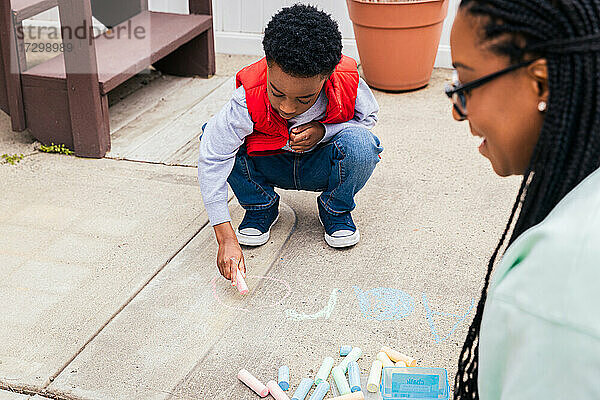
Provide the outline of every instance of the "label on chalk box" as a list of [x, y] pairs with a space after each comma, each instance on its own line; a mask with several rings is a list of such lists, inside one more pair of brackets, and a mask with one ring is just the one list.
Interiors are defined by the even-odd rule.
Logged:
[[401, 398], [426, 398], [437, 397], [442, 394], [439, 387], [440, 375], [411, 374], [398, 373], [392, 373], [391, 385], [392, 393], [400, 395]]

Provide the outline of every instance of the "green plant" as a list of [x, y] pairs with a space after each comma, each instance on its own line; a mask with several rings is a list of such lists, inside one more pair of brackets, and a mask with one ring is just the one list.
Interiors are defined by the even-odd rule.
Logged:
[[7, 154], [2, 154], [1, 157], [4, 161], [5, 159], [5, 163], [10, 163], [8, 164], [14, 165], [21, 161], [24, 157], [24, 155], [22, 154], [15, 154], [11, 155]]
[[52, 153], [56, 153], [60, 154], [71, 155], [75, 153], [63, 144], [57, 145], [53, 143], [52, 142], [50, 146], [41, 145], [39, 149], [41, 152]]

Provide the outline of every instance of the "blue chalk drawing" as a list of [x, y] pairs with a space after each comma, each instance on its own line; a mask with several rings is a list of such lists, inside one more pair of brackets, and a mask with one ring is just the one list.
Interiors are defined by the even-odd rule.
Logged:
[[[450, 313], [445, 313], [436, 311], [432, 311], [428, 304], [426, 295], [422, 292], [422, 298], [423, 304], [425, 308], [426, 314], [426, 318], [430, 327], [433, 336], [436, 343], [442, 342], [448, 339], [454, 332], [460, 323], [466, 319], [473, 309], [475, 305], [474, 298], [471, 299], [471, 304], [468, 310], [462, 315], [458, 315]], [[440, 337], [437, 332], [432, 317], [436, 315], [446, 317], [455, 318], [456, 320], [451, 330], [445, 337], [441, 338]]]
[[313, 314], [307, 314], [299, 313], [292, 309], [286, 310], [286, 316], [291, 319], [297, 321], [318, 319], [319, 318], [329, 319], [334, 309], [337, 302], [337, 298], [341, 290], [336, 288], [332, 290], [327, 306], [326, 306], [318, 312]]
[[379, 287], [365, 291], [356, 286], [352, 286], [356, 294], [363, 317], [380, 321], [387, 320], [399, 320], [411, 314], [414, 310], [414, 302], [412, 297], [408, 294], [400, 290], [396, 289]]

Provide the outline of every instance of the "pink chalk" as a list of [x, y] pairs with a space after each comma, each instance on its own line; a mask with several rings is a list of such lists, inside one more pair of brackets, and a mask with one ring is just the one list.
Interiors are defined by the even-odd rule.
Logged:
[[261, 397], [266, 397], [269, 393], [269, 389], [261, 382], [245, 369], [241, 369], [236, 377], [240, 380]]
[[247, 285], [243, 277], [241, 270], [238, 267], [237, 272], [237, 278], [236, 276], [237, 283], [237, 287], [239, 291], [242, 295], [248, 294], [249, 290]]
[[269, 391], [269, 392], [275, 400], [289, 400], [289, 398], [286, 393], [282, 390], [278, 383], [273, 380], [272, 380], [267, 383], [267, 387]]

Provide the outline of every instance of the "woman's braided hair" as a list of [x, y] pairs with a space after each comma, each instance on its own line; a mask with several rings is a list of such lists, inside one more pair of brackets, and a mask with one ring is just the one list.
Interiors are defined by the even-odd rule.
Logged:
[[462, 0], [460, 8], [469, 15], [480, 20], [483, 31], [482, 38], [496, 54], [510, 57], [512, 63], [543, 57], [547, 61], [549, 90], [548, 106], [540, 136], [522, 182], [506, 228], [489, 262], [480, 300], [460, 355], [455, 383], [455, 400], [479, 399], [477, 384], [478, 366], [479, 334], [490, 278], [494, 264], [516, 218], [507, 246], [526, 230], [542, 221], [565, 195], [600, 166], [600, 0]]

